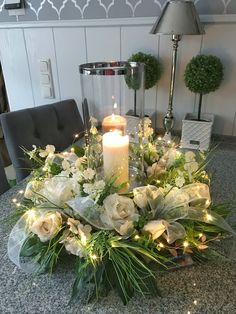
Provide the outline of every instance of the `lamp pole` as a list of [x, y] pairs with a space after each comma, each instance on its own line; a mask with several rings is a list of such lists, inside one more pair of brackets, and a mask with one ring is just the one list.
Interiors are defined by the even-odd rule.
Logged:
[[164, 118], [163, 122], [165, 130], [164, 140], [171, 140], [171, 129], [172, 131], [174, 125], [173, 106], [173, 101], [175, 82], [176, 70], [177, 58], [177, 54], [178, 44], [181, 39], [181, 35], [172, 34], [172, 39], [173, 44], [172, 63], [171, 76], [170, 85], [169, 100], [168, 105], [167, 112]]

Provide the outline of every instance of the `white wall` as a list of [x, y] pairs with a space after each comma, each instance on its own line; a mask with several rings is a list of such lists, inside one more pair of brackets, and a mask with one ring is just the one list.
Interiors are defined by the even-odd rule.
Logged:
[[[78, 21], [73, 23], [67, 22], [38, 23], [7, 25], [8, 29], [2, 25], [0, 31], [0, 57], [3, 68], [9, 100], [11, 110], [17, 110], [22, 108], [36, 106], [68, 98], [75, 98], [80, 109], [81, 95], [78, 65], [85, 62], [109, 60], [125, 60], [133, 53], [140, 51], [157, 55], [160, 59], [164, 69], [161, 79], [156, 87], [146, 92], [146, 112], [153, 115], [157, 127], [162, 127], [162, 120], [165, 113], [168, 101], [172, 46], [170, 36], [155, 36], [149, 34], [150, 29], [153, 19], [136, 19], [131, 19], [111, 21]], [[192, 112], [196, 106], [196, 96], [188, 91], [184, 84], [183, 79], [184, 70], [186, 65], [192, 57], [200, 52], [219, 56], [224, 64], [225, 72], [225, 79], [219, 90], [203, 98], [203, 111], [213, 113], [217, 116], [214, 128], [214, 133], [229, 135], [236, 135], [236, 43], [233, 39], [236, 31], [236, 16], [230, 16], [231, 23], [221, 23], [223, 19], [211, 18], [214, 22], [206, 24], [204, 36], [184, 36], [180, 44], [178, 58], [178, 70], [176, 80], [176, 86], [174, 98], [174, 113], [176, 118], [175, 129], [181, 129], [181, 120], [186, 112]], [[51, 59], [55, 99], [44, 99], [41, 94], [39, 68], [39, 59]]]

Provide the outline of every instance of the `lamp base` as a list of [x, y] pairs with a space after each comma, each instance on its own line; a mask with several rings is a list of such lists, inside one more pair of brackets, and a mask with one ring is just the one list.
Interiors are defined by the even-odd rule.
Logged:
[[174, 118], [172, 114], [171, 113], [167, 113], [163, 120], [163, 124], [166, 132], [165, 133], [164, 137], [163, 138], [164, 141], [170, 141], [171, 139], [171, 130], [173, 129], [174, 123]]
[[168, 134], [166, 131], [162, 139], [162, 140], [166, 142], [170, 142], [172, 137], [170, 131]]

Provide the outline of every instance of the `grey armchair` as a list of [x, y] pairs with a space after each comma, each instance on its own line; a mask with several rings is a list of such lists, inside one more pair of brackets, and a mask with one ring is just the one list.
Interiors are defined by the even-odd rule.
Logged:
[[74, 135], [83, 131], [83, 123], [76, 104], [74, 100], [67, 100], [47, 105], [2, 114], [0, 117], [3, 131], [6, 143], [11, 160], [16, 172], [17, 181], [20, 181], [30, 173], [29, 165], [21, 148], [22, 146], [27, 149], [32, 149], [32, 145], [43, 147], [48, 144], [52, 144], [60, 151], [65, 149], [73, 143]]
[[0, 153], [0, 195], [7, 191], [9, 188], [9, 186], [6, 176], [3, 165], [2, 157]]

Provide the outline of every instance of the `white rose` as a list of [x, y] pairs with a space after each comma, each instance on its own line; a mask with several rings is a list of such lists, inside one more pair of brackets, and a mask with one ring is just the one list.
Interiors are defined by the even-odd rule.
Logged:
[[190, 162], [189, 162], [184, 165], [184, 169], [189, 172], [192, 173], [196, 172], [198, 170], [199, 166], [197, 162], [196, 161], [192, 161]]
[[144, 226], [143, 230], [147, 232], [151, 233], [153, 241], [154, 240], [158, 238], [163, 234], [166, 229], [165, 224], [164, 226], [163, 220], [154, 220], [149, 222]]
[[69, 237], [65, 240], [64, 241], [65, 247], [68, 252], [74, 255], [81, 257], [81, 258], [84, 257], [83, 248], [77, 239], [73, 237]]
[[122, 235], [128, 235], [132, 233], [134, 227], [133, 222], [134, 221], [126, 221], [125, 223], [120, 226], [119, 233]]
[[196, 157], [194, 153], [191, 151], [187, 151], [184, 156], [185, 156], [185, 161], [188, 162], [195, 161], [195, 157]]
[[45, 242], [49, 240], [55, 236], [55, 235], [59, 230], [61, 226], [62, 222], [61, 214], [57, 212], [47, 212], [47, 213], [35, 221], [34, 222], [31, 227], [31, 232], [35, 234], [39, 237], [41, 242]]
[[107, 197], [103, 202], [104, 206], [104, 211], [101, 215], [101, 219], [103, 223], [104, 223], [109, 227], [113, 228], [122, 235], [125, 235], [133, 229], [133, 222], [138, 221], [139, 215], [133, 201], [130, 198], [116, 194], [112, 194]]

